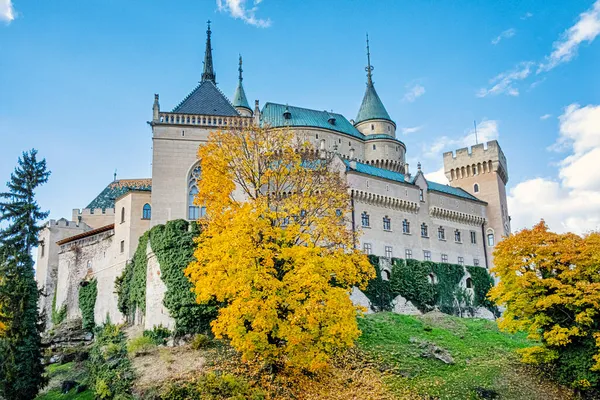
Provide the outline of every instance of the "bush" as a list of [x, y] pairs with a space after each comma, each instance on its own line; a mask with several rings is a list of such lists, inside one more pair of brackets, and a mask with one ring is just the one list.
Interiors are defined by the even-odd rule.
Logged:
[[191, 347], [195, 350], [199, 350], [205, 348], [210, 344], [210, 340], [208, 336], [203, 334], [196, 334], [193, 339], [191, 343]]
[[163, 392], [160, 398], [164, 400], [206, 399], [208, 400], [235, 399], [261, 400], [265, 399], [265, 393], [259, 389], [253, 388], [244, 380], [228, 373], [218, 374], [210, 372], [193, 381], [174, 383], [170, 384]]
[[140, 336], [129, 341], [127, 345], [127, 352], [134, 357], [140, 355], [149, 353], [152, 349], [156, 348], [157, 345], [153, 339], [149, 337], [145, 336]]
[[119, 326], [107, 323], [96, 329], [96, 337], [91, 349], [88, 363], [90, 388], [94, 391], [97, 399], [126, 399], [131, 398], [131, 387], [135, 377], [129, 358], [127, 356], [127, 349], [125, 336]]
[[172, 332], [168, 329], [161, 325], [159, 326], [154, 326], [152, 330], [146, 330], [143, 332], [143, 336], [152, 339], [156, 345], [165, 345], [168, 338], [172, 336]]
[[67, 315], [67, 305], [65, 304], [57, 310], [56, 305], [57, 291], [55, 290], [52, 303], [51, 320], [54, 325], [58, 325], [64, 321]]
[[84, 330], [93, 331], [95, 326], [94, 312], [97, 295], [97, 283], [96, 279], [89, 281], [83, 281], [80, 283], [79, 294], [79, 305], [82, 315], [82, 326]]

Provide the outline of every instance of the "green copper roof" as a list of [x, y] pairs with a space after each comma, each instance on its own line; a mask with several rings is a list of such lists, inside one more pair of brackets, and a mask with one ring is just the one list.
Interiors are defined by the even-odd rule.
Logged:
[[[327, 129], [346, 134], [358, 139], [365, 140], [365, 136], [360, 132], [341, 114], [327, 112], [273, 103], [268, 103], [265, 104], [261, 113], [261, 119], [262, 123], [274, 127], [313, 127]], [[289, 112], [289, 120], [284, 117], [286, 110]]]
[[392, 121], [376, 91], [372, 82], [368, 82], [364, 97], [356, 118], [355, 123], [361, 122], [374, 119], [382, 119]]
[[151, 191], [151, 179], [123, 179], [121, 180], [113, 181], [93, 200], [88, 204], [87, 209], [109, 209], [115, 207], [115, 199], [132, 190], [145, 191]]
[[242, 69], [242, 58], [240, 54], [239, 59], [239, 69], [238, 67], [239, 74], [239, 78], [238, 85], [235, 92], [232, 103], [234, 107], [243, 107], [251, 110], [245, 94], [245, 92], [242, 83], [243, 79], [242, 74], [243, 70]]
[[480, 202], [484, 202], [460, 188], [453, 187], [451, 186], [428, 181], [428, 190], [440, 192], [446, 194], [463, 198]]

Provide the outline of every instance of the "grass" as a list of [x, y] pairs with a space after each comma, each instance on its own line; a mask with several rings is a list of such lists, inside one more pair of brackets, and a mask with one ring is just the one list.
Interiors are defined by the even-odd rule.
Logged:
[[[478, 319], [462, 319], [436, 313], [420, 317], [407, 316], [388, 313], [380, 313], [361, 319], [359, 325], [363, 333], [357, 345], [368, 354], [378, 363], [392, 371], [385, 380], [393, 392], [399, 395], [410, 391], [420, 396], [444, 399], [477, 399], [476, 388], [482, 388], [496, 391], [502, 399], [538, 399], [568, 398], [569, 394], [552, 384], [543, 381], [519, 362], [515, 351], [531, 344], [522, 334], [511, 335], [500, 332], [494, 322]], [[435, 359], [421, 357], [422, 351], [418, 342], [427, 341], [449, 351], [456, 364], [449, 365]]]
[[40, 394], [35, 400], [94, 400], [94, 394], [92, 390], [87, 390], [78, 394], [75, 390], [71, 390], [68, 394], [62, 394], [60, 388], [63, 381], [70, 380], [81, 382], [86, 379], [87, 373], [85, 367], [80, 363], [71, 362], [63, 364], [52, 364], [46, 367], [46, 374], [49, 379], [48, 390]]

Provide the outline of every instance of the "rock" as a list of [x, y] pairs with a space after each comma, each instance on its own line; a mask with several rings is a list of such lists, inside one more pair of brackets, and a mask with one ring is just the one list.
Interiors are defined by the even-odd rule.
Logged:
[[446, 364], [453, 365], [455, 362], [449, 351], [430, 342], [411, 337], [409, 340], [412, 343], [416, 343], [419, 348], [423, 349], [421, 356], [423, 358], [433, 358], [443, 362]]
[[491, 389], [488, 389], [480, 387], [475, 387], [475, 391], [479, 399], [494, 399], [499, 398], [499, 396], [497, 392]]
[[57, 354], [55, 354], [51, 356], [48, 362], [50, 364], [55, 364], [61, 362], [62, 358], [62, 356]]
[[173, 347], [175, 346], [175, 342], [173, 338], [169, 338], [166, 343], [166, 346], [169, 347]]

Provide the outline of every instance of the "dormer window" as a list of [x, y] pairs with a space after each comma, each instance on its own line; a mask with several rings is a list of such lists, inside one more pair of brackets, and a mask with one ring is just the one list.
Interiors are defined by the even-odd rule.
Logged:
[[335, 117], [331, 116], [330, 116], [328, 120], [328, 123], [332, 125], [335, 125], [336, 119]]
[[479, 191], [479, 186], [476, 182], [474, 185], [474, 193], [478, 193]]

